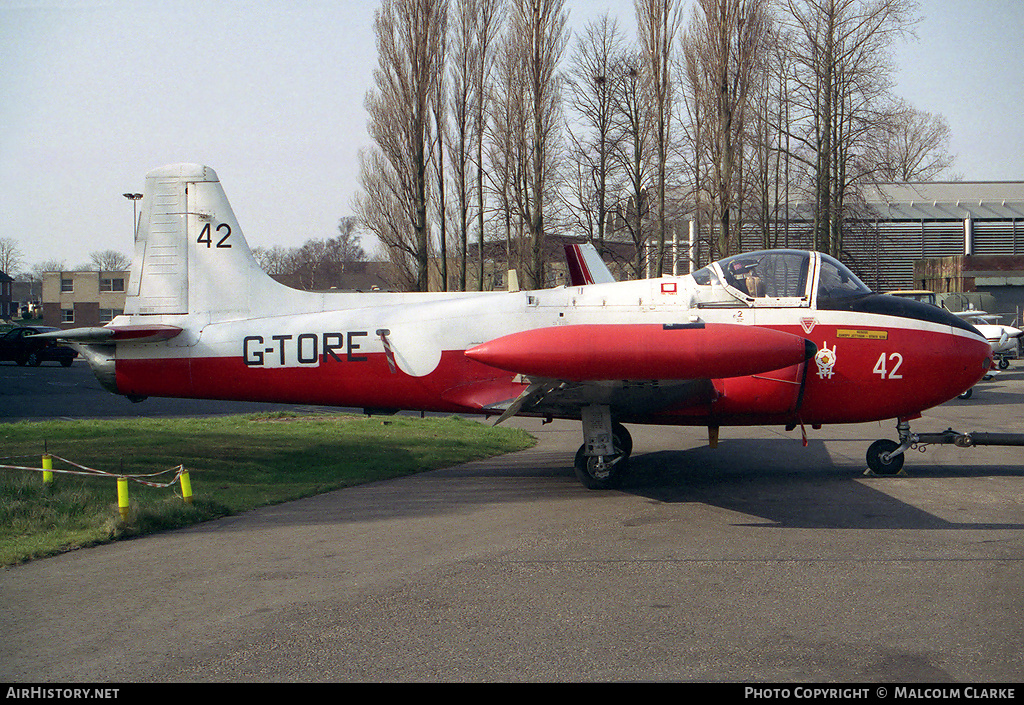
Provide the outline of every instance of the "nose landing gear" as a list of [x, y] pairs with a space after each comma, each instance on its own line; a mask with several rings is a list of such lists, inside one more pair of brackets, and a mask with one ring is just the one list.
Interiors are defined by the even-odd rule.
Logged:
[[942, 432], [917, 434], [910, 431], [909, 422], [900, 420], [897, 425], [900, 443], [885, 439], [877, 440], [869, 446], [866, 459], [870, 470], [878, 475], [894, 475], [900, 472], [904, 464], [906, 450], [913, 448], [924, 452], [928, 444], [950, 444], [965, 448], [984, 445], [999, 446], [1024, 446], [1024, 434], [1016, 433], [1002, 433], [976, 432], [962, 433], [948, 429]]
[[880, 439], [871, 444], [866, 453], [868, 466], [871, 471], [878, 475], [895, 475], [903, 468], [905, 457], [901, 448], [900, 444], [888, 439]]

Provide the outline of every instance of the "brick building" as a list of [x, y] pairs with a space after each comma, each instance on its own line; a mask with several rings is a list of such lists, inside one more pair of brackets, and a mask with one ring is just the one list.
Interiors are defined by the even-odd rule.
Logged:
[[68, 272], [47, 272], [43, 274], [42, 299], [44, 325], [62, 328], [69, 328], [104, 325], [123, 312], [129, 275], [128, 271], [109, 272], [103, 271], [72, 271]]

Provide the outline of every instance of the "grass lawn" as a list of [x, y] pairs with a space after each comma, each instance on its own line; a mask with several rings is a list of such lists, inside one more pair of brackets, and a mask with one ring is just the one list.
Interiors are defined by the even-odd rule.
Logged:
[[[369, 417], [339, 414], [312, 416], [280, 413], [191, 419], [153, 419], [61, 421], [0, 424], [0, 464], [39, 467], [44, 451], [84, 466], [116, 475], [147, 475], [184, 466], [191, 479], [193, 502], [184, 503], [178, 482], [164, 488], [128, 481], [129, 506], [127, 520], [119, 514], [115, 477], [71, 475], [55, 472], [53, 484], [45, 486], [39, 471], [0, 469], [0, 565], [6, 566], [76, 548], [177, 527], [358, 484], [430, 470], [530, 447], [536, 441], [524, 431], [487, 425], [462, 418]], [[54, 458], [54, 471], [75, 469]], [[163, 484], [175, 476], [170, 472], [150, 480]]]

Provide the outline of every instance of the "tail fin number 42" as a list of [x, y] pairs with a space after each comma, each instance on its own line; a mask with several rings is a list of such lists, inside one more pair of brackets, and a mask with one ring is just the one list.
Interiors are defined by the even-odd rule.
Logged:
[[211, 232], [212, 227], [210, 223], [206, 223], [202, 229], [197, 239], [197, 244], [202, 244], [209, 248], [213, 247], [222, 249], [231, 248], [231, 244], [227, 241], [231, 234], [231, 227], [226, 223], [221, 223], [216, 228], [218, 238], [215, 245], [213, 243], [214, 237]]

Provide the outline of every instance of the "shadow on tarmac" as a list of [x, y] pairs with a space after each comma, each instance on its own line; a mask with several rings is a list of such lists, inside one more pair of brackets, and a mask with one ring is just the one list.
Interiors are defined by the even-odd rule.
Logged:
[[705, 447], [682, 451], [661, 451], [633, 456], [624, 491], [665, 503], [698, 502], [765, 519], [771, 524], [749, 524], [785, 528], [878, 529], [904, 530], [915, 529], [963, 530], [972, 529], [1023, 529], [1024, 525], [1013, 523], [954, 523], [912, 506], [884, 492], [887, 483], [895, 479], [929, 479], [1003, 476], [1024, 477], [1024, 467], [1000, 465], [950, 467], [935, 465], [914, 466], [907, 474], [894, 478], [865, 475], [865, 466], [835, 463], [822, 441], [810, 441], [807, 447], [794, 450], [789, 440], [734, 439], [715, 449]]

